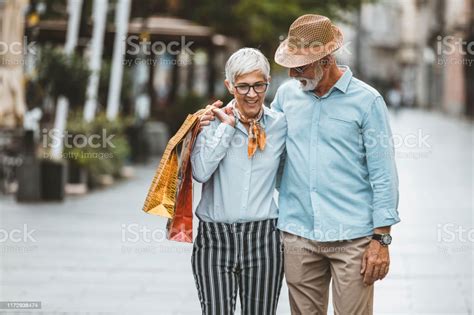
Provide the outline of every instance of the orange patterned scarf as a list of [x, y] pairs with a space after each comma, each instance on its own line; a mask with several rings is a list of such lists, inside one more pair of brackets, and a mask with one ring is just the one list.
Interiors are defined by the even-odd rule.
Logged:
[[249, 124], [248, 141], [248, 157], [250, 158], [256, 153], [257, 147], [261, 150], [264, 150], [266, 142], [266, 136], [265, 131], [261, 125], [260, 122], [264, 112], [263, 105], [256, 117], [257, 118], [248, 118], [239, 111], [235, 105], [236, 103], [234, 99], [232, 106], [237, 112], [238, 119], [245, 124]]

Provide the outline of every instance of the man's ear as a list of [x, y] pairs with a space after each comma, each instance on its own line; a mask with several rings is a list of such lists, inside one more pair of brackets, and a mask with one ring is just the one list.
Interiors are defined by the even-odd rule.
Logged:
[[268, 76], [267, 81], [269, 84], [271, 81], [271, 76]]
[[226, 79], [224, 82], [224, 83], [230, 94], [234, 94], [234, 90], [232, 86], [228, 80]]
[[324, 57], [322, 60], [322, 66], [325, 70], [330, 68], [332, 64], [332, 59], [328, 57]]

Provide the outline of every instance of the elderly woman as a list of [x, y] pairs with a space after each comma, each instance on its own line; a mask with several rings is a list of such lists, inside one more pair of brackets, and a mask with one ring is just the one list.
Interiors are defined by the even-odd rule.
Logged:
[[217, 118], [204, 127], [196, 140], [191, 159], [194, 180], [203, 183], [201, 200], [196, 210], [196, 215], [200, 220], [192, 256], [192, 266], [203, 314], [234, 314], [237, 294], [239, 292], [242, 314], [275, 314], [283, 276], [283, 259], [280, 240], [280, 234], [277, 225], [278, 209], [273, 197], [280, 160], [284, 151], [287, 128], [285, 116], [264, 106], [265, 94], [270, 81], [270, 67], [268, 61], [260, 51], [252, 48], [243, 48], [234, 53], [226, 63], [225, 72], [226, 76], [225, 85], [234, 98], [224, 109], [214, 109]]

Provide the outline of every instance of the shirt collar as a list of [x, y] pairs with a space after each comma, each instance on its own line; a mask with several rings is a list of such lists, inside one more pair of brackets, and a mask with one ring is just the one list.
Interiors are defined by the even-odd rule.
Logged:
[[338, 67], [340, 68], [340, 70], [344, 71], [343, 75], [340, 77], [333, 87], [339, 89], [341, 92], [346, 93], [348, 86], [351, 80], [353, 75], [349, 67], [347, 66], [342, 65]]

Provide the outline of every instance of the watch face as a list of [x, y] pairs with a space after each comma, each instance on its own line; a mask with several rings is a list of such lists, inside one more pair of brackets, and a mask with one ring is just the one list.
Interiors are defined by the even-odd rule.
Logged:
[[392, 240], [392, 238], [389, 234], [386, 234], [382, 235], [382, 242], [387, 245], [390, 245]]

